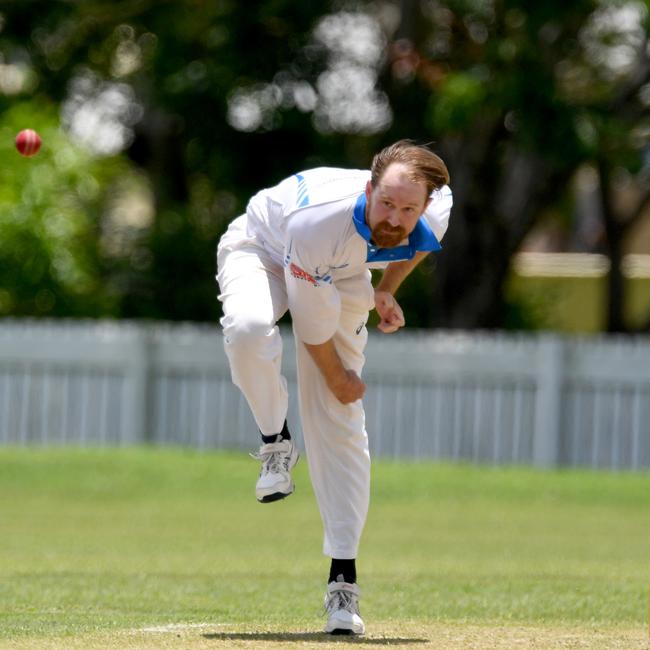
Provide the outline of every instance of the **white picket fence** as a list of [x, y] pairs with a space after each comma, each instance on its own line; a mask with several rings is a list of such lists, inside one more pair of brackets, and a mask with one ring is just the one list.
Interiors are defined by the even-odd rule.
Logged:
[[[369, 387], [364, 401], [372, 453], [377, 456], [450, 459], [486, 463], [523, 463], [541, 466], [585, 466], [620, 469], [650, 469], [650, 338], [612, 337], [587, 338], [523, 334], [407, 331], [389, 336], [370, 334], [364, 378]], [[256, 427], [243, 399], [231, 383], [220, 332], [216, 326], [99, 322], [2, 320], [0, 324], [0, 445], [46, 444], [108, 445], [163, 444], [208, 448], [254, 448], [258, 443]], [[291, 331], [285, 330], [284, 368], [291, 394], [295, 396], [295, 364]], [[300, 441], [300, 426], [295, 399], [290, 405], [289, 425]]]

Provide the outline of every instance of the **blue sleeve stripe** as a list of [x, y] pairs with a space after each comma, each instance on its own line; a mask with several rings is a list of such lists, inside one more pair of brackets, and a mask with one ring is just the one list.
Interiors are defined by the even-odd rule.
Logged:
[[305, 179], [301, 174], [295, 174], [298, 181], [298, 197], [297, 195], [298, 203], [298, 207], [304, 207], [309, 205], [309, 199], [308, 192]]

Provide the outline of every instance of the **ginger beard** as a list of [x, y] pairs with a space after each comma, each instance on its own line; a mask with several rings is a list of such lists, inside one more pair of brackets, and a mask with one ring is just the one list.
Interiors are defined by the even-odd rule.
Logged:
[[371, 239], [374, 244], [382, 248], [389, 248], [398, 246], [407, 236], [406, 230], [402, 226], [393, 227], [385, 222], [379, 222], [371, 231]]

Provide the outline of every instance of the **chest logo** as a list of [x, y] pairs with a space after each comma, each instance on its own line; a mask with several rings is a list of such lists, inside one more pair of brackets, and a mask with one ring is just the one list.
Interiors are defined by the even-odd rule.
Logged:
[[314, 286], [319, 286], [317, 280], [311, 275], [306, 271], [295, 264], [290, 262], [290, 269], [291, 275], [295, 278], [299, 279], [304, 280], [310, 283]]

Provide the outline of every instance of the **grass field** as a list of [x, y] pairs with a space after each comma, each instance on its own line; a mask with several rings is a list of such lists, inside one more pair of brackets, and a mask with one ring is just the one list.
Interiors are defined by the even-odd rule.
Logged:
[[1, 449], [0, 458], [0, 648], [224, 648], [325, 647], [349, 644], [420, 648], [649, 648], [647, 623], [650, 544], [650, 475], [572, 471], [542, 472], [521, 468], [482, 468], [425, 463], [374, 462], [371, 510], [358, 563], [366, 638], [333, 640], [321, 634], [324, 584], [328, 563], [321, 553], [321, 525], [303, 460], [296, 469], [297, 493], [276, 504], [258, 505], [252, 494], [258, 465], [243, 454], [146, 449], [127, 450]]

